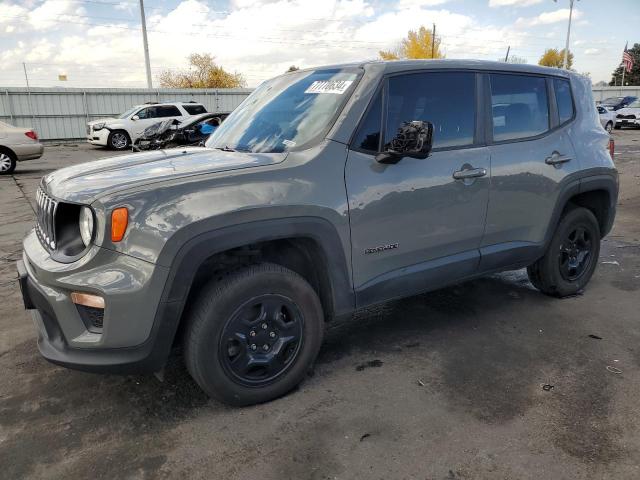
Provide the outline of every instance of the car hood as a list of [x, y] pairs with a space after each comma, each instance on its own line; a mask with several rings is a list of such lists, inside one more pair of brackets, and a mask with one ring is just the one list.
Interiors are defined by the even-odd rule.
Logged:
[[107, 194], [139, 186], [171, 179], [281, 163], [286, 157], [286, 153], [259, 153], [229, 152], [201, 147], [186, 148], [152, 151], [108, 158], [64, 168], [51, 173], [43, 178], [43, 186], [49, 194], [58, 199], [70, 202], [88, 204]]
[[617, 114], [627, 115], [631, 114], [635, 114], [640, 113], [640, 109], [639, 108], [635, 108], [625, 107], [616, 111]]

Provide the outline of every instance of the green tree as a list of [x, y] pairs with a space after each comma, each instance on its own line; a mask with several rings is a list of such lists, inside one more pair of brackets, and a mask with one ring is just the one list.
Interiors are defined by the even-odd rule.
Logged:
[[[565, 49], [560, 50], [551, 48], [552, 49], [546, 49], [541, 57], [538, 62], [539, 65], [557, 68], [563, 68], [563, 65]], [[572, 52], [569, 50], [567, 65], [568, 69], [572, 69], [574, 56]]]
[[421, 26], [417, 31], [409, 30], [407, 37], [401, 41], [399, 46], [395, 50], [383, 51], [379, 51], [379, 55], [382, 60], [417, 59], [444, 58], [444, 54], [440, 52], [441, 41], [436, 37], [434, 43], [432, 32]]
[[[628, 48], [628, 52], [634, 57], [634, 64], [631, 72], [625, 72], [624, 81], [625, 85], [636, 86], [640, 85], [640, 43], [635, 43], [632, 48]], [[609, 83], [610, 86], [621, 85], [622, 79], [622, 65], [620, 65], [613, 72], [611, 81]], [[620, 61], [622, 58], [622, 52], [620, 52]]]
[[214, 62], [214, 57], [208, 54], [191, 54], [188, 58], [190, 67], [187, 71], [175, 70], [165, 70], [159, 76], [160, 83], [162, 87], [175, 88], [237, 88], [245, 86], [245, 82], [244, 78], [241, 74], [228, 72]]

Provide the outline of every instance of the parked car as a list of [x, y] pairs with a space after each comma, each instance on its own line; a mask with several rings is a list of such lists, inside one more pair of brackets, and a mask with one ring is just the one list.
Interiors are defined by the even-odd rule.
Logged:
[[566, 70], [497, 62], [430, 60], [360, 63], [290, 72], [261, 84], [226, 120], [204, 146], [143, 152], [65, 168], [45, 176], [37, 193], [38, 223], [24, 240], [24, 255], [18, 266], [25, 307], [31, 311], [39, 332], [38, 348], [45, 358], [62, 366], [98, 372], [161, 372], [174, 343], [182, 346], [187, 369], [206, 393], [236, 406], [269, 401], [290, 391], [305, 378], [321, 347], [325, 322], [348, 318], [362, 308], [500, 271], [526, 267], [532, 285], [547, 295], [561, 298], [584, 290], [597, 266], [601, 239], [611, 231], [616, 209], [619, 179], [609, 150], [610, 138], [598, 123], [590, 80]]
[[133, 147], [133, 151], [152, 150], [161, 149], [189, 145], [198, 145], [204, 142], [220, 125], [230, 113], [204, 113], [206, 114], [197, 115], [183, 121], [175, 120], [167, 120], [154, 124], [146, 129], [135, 141]]
[[32, 128], [26, 128], [16, 127], [0, 121], [0, 175], [7, 175], [12, 173], [15, 169], [18, 161], [25, 161], [39, 158], [43, 155], [44, 147], [39, 141], [37, 133]]
[[117, 150], [123, 150], [129, 148], [139, 135], [148, 127], [162, 119], [172, 119], [183, 120], [192, 116], [207, 112], [203, 105], [193, 102], [181, 102], [159, 103], [151, 102], [143, 105], [137, 105], [115, 118], [107, 118], [89, 122], [87, 126], [87, 140], [90, 144], [108, 147]]
[[599, 104], [601, 105], [609, 110], [616, 111], [627, 106], [631, 103], [638, 99], [634, 96], [620, 96], [618, 97], [611, 97], [604, 100]]
[[640, 126], [640, 99], [636, 99], [626, 107], [617, 110], [616, 115], [616, 123], [615, 128], [620, 129], [618, 128], [629, 126], [637, 127]]
[[597, 109], [599, 116], [600, 122], [604, 129], [610, 134], [616, 126], [616, 112], [609, 110], [601, 105], [597, 105]]

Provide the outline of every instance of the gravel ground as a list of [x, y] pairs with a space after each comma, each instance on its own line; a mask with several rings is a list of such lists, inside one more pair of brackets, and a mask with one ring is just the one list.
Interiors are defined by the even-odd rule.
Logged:
[[22, 237], [33, 225], [33, 196], [41, 176], [56, 168], [112, 154], [86, 145], [48, 145], [42, 159], [20, 164], [14, 175], [0, 180], [0, 478], [129, 479], [160, 478], [289, 479], [640, 479], [640, 131], [616, 131], [616, 162], [621, 174], [621, 192], [615, 229], [603, 243], [599, 267], [583, 295], [561, 300], [545, 297], [532, 288], [523, 271], [505, 273], [390, 304], [330, 329], [314, 373], [298, 390], [275, 402], [237, 410], [208, 399], [188, 376], [178, 355], [171, 359], [163, 384], [152, 376], [101, 376], [67, 370], [47, 363], [37, 354], [35, 329], [23, 308], [15, 279]]

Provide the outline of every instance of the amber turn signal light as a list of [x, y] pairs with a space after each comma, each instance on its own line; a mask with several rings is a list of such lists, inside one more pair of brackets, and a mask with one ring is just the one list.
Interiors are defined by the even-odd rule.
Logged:
[[71, 299], [74, 304], [81, 305], [94, 308], [103, 309], [105, 308], [105, 303], [103, 298], [99, 296], [85, 293], [75, 292], [71, 292]]
[[111, 217], [111, 238], [112, 242], [118, 242], [122, 240], [125, 234], [128, 224], [128, 210], [124, 207], [113, 209]]

